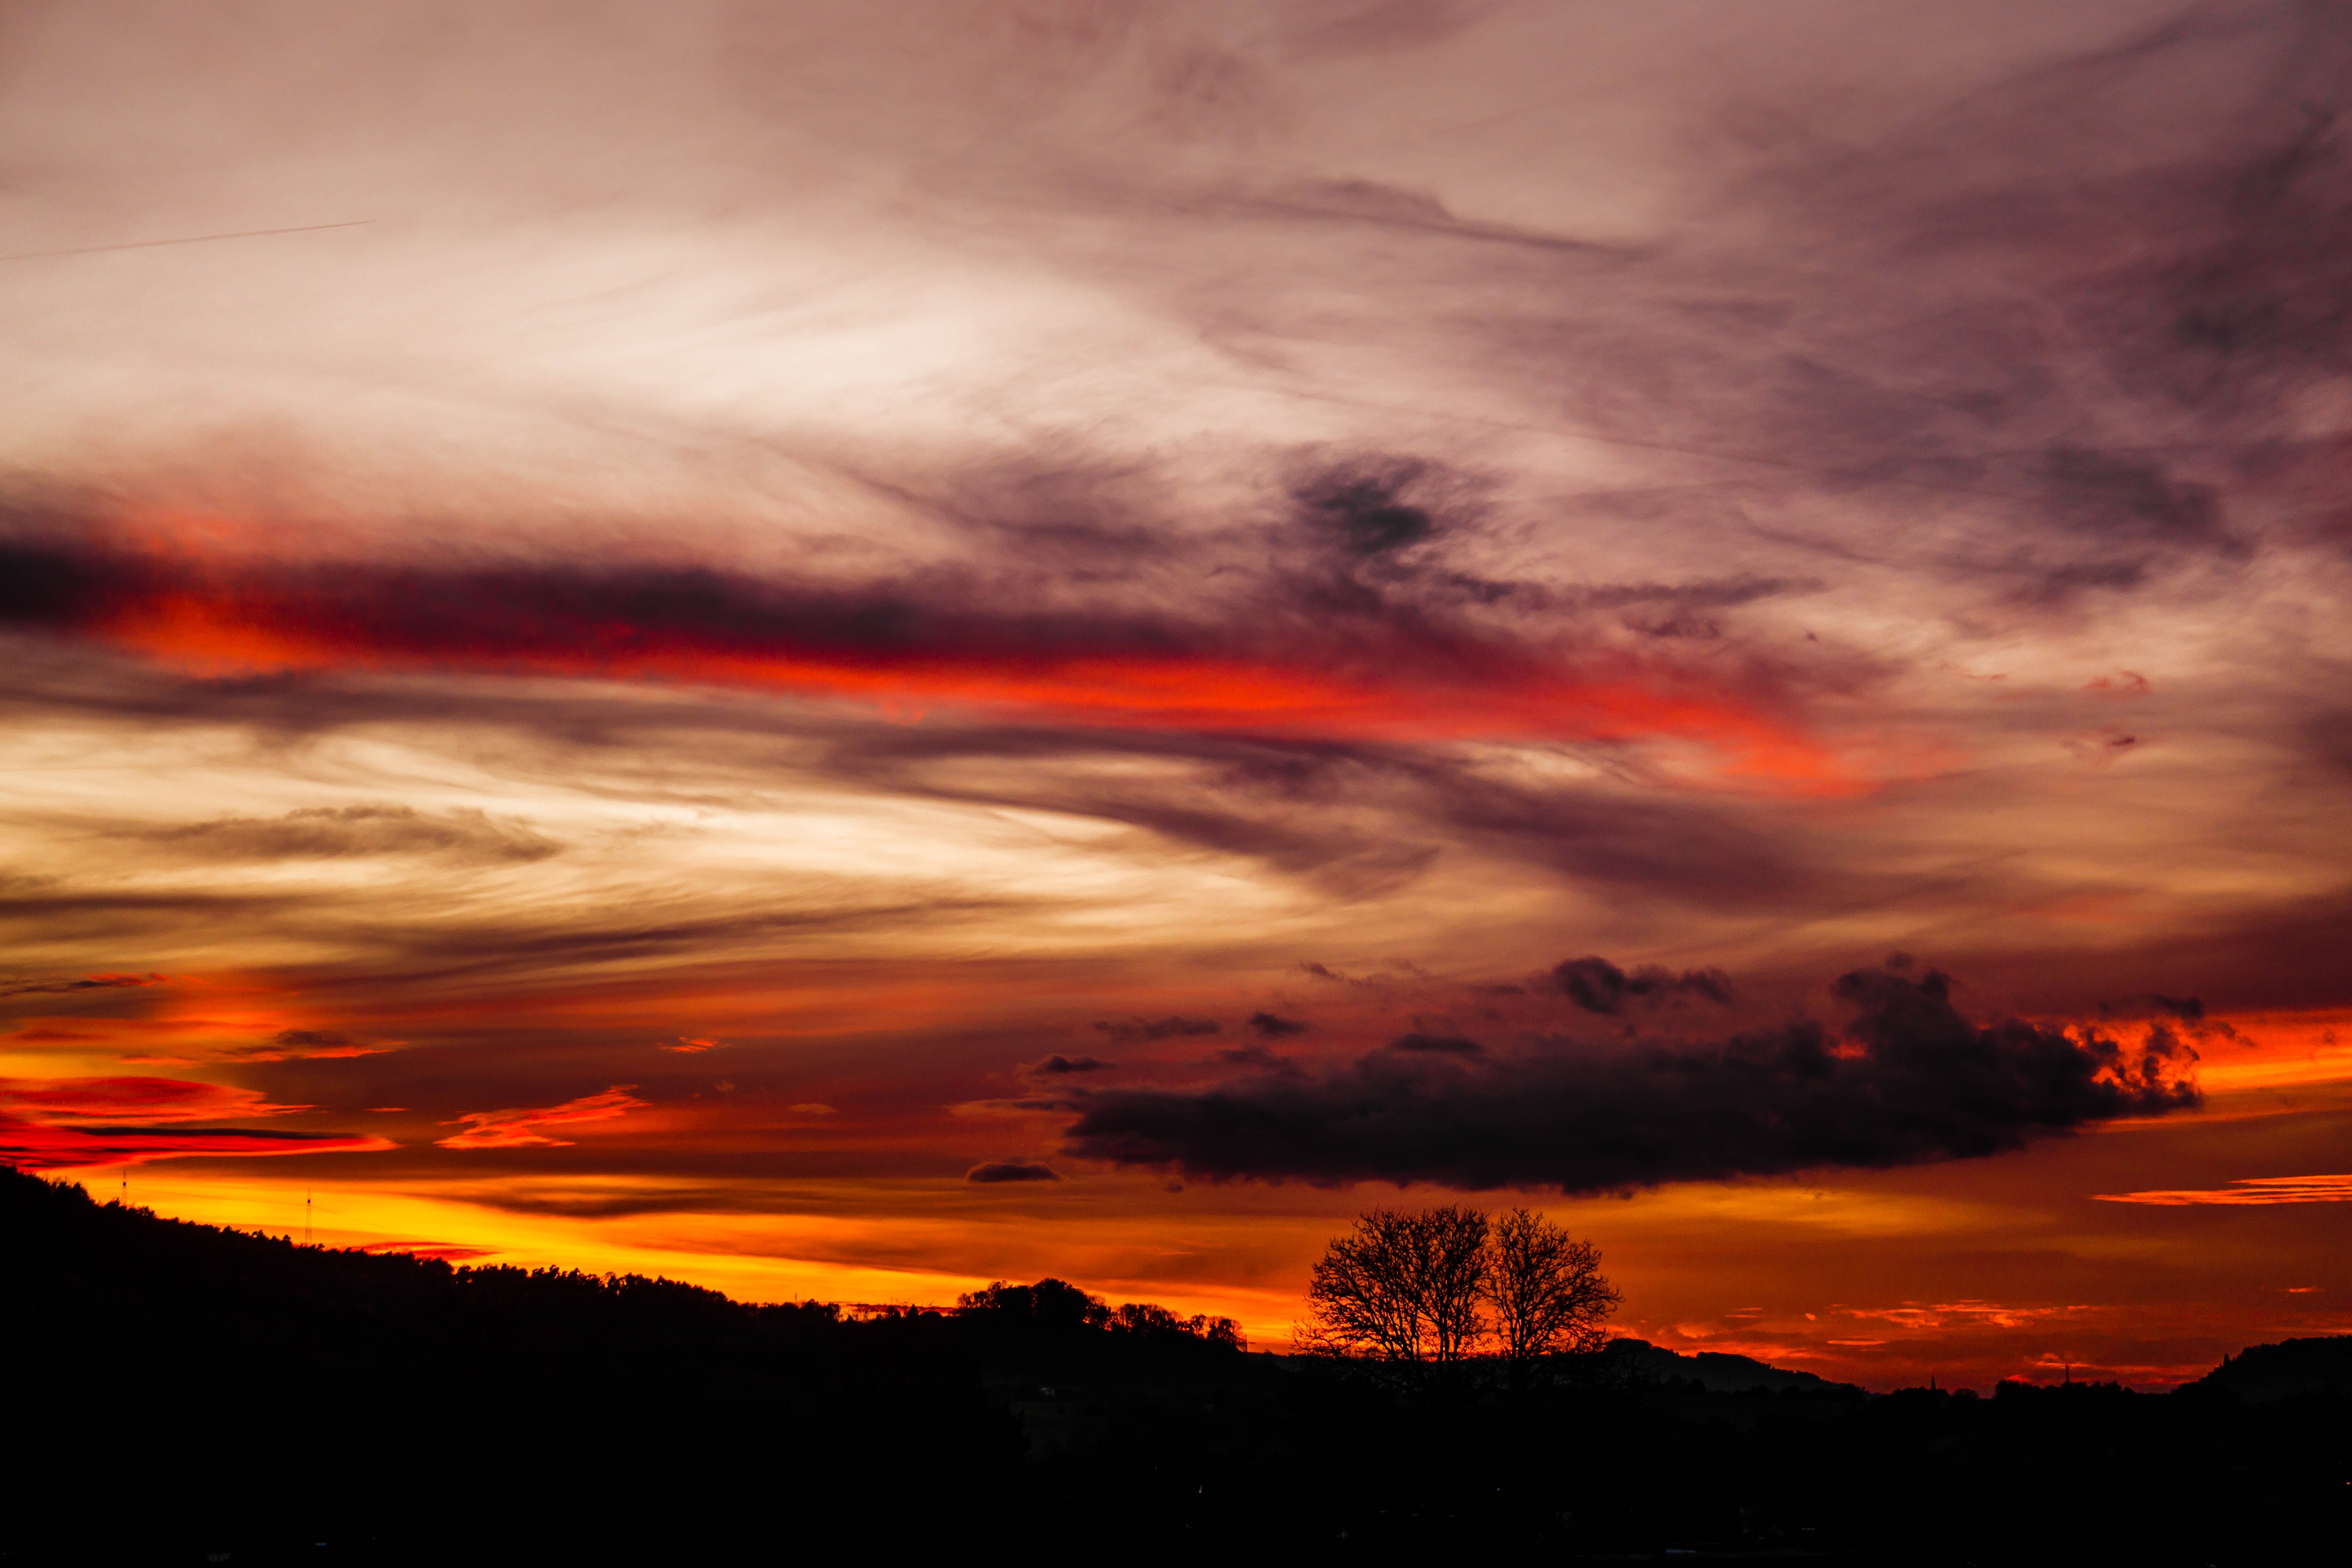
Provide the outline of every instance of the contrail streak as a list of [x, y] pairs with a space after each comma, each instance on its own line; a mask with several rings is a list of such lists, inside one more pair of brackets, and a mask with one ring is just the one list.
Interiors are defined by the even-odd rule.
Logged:
[[0, 255], [0, 262], [66, 257], [194, 244], [240, 238], [315, 232], [371, 225], [374, 220], [350, 220], [333, 223], [225, 233], [6, 255]]

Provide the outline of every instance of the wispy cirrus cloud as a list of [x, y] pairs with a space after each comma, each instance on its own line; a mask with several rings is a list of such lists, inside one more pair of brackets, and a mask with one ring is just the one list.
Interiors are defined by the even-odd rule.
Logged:
[[126, 1076], [39, 1079], [0, 1079], [0, 1104], [59, 1124], [117, 1121], [161, 1124], [242, 1117], [287, 1115], [311, 1110], [310, 1106], [272, 1104], [258, 1091], [194, 1080], [150, 1077]]
[[296, 809], [272, 818], [230, 816], [172, 826], [138, 829], [131, 835], [146, 845], [205, 859], [241, 860], [336, 859], [395, 855], [425, 855], [494, 863], [533, 861], [559, 852], [561, 847], [517, 824], [498, 822], [478, 810], [457, 810], [435, 816], [400, 805], [371, 804]]
[[2162, 1190], [2093, 1194], [2098, 1201], [2165, 1206], [2239, 1205], [2352, 1202], [2352, 1173], [2237, 1179], [2220, 1188]]
[[397, 1047], [394, 1044], [361, 1040], [334, 1030], [289, 1028], [278, 1031], [267, 1043], [218, 1048], [211, 1054], [223, 1059], [258, 1062], [345, 1059], [383, 1054]]
[[467, 1124], [465, 1131], [436, 1141], [438, 1147], [465, 1150], [568, 1146], [572, 1141], [550, 1135], [540, 1129], [614, 1121], [649, 1105], [628, 1092], [635, 1085], [618, 1085], [600, 1093], [583, 1096], [554, 1106], [463, 1113], [454, 1121]]
[[[798, 582], [698, 563], [602, 567], [546, 561], [485, 568], [394, 561], [327, 560], [295, 565], [246, 556], [214, 557], [19, 525], [18, 537], [0, 542], [1, 626], [94, 638], [212, 675], [359, 668], [637, 679], [761, 687], [891, 706], [948, 706], [1092, 725], [1407, 741], [1514, 738], [1632, 742], [1666, 736], [1715, 750], [1726, 780], [1836, 793], [1859, 786], [1781, 699], [1670, 656], [1529, 637], [1402, 570], [1369, 576], [1354, 564], [1291, 580], [1279, 574], [1219, 601], [1181, 607], [1113, 596], [1096, 605], [992, 610], [1022, 587], [934, 572], [872, 584]], [[200, 831], [218, 844], [345, 853], [367, 840], [456, 847], [457, 834], [411, 818], [377, 820], [327, 812], [274, 823], [218, 823]], [[1420, 536], [1390, 529], [1361, 544], [1357, 515], [1424, 515], [1360, 493], [1379, 481], [1355, 482], [1337, 521], [1346, 558], [1403, 548]], [[509, 833], [497, 846], [507, 855], [552, 853], [552, 846]]]
[[156, 974], [94, 974], [69, 979], [31, 980], [0, 984], [0, 1000], [20, 997], [48, 995], [71, 996], [89, 992], [142, 988], [161, 984], [163, 976]]

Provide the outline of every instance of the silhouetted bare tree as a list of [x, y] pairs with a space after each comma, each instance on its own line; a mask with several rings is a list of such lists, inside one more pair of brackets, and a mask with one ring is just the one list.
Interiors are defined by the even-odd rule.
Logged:
[[1420, 1361], [1422, 1340], [1408, 1264], [1412, 1251], [1407, 1234], [1413, 1217], [1401, 1211], [1382, 1209], [1360, 1215], [1353, 1233], [1334, 1239], [1312, 1269], [1307, 1294], [1308, 1317], [1297, 1332], [1299, 1348], [1323, 1353], [1368, 1355], [1387, 1361]]
[[1419, 1310], [1433, 1362], [1452, 1363], [1471, 1353], [1487, 1327], [1479, 1309], [1486, 1268], [1489, 1223], [1486, 1214], [1464, 1205], [1444, 1205], [1423, 1212], [1413, 1228]]
[[1603, 1339], [1602, 1324], [1622, 1298], [1600, 1271], [1600, 1254], [1591, 1242], [1574, 1239], [1564, 1227], [1523, 1207], [1510, 1210], [1492, 1223], [1481, 1293], [1494, 1310], [1494, 1334], [1501, 1355], [1519, 1364], [1559, 1353], [1599, 1350]]
[[1601, 1273], [1598, 1249], [1541, 1215], [1518, 1207], [1496, 1219], [1465, 1205], [1444, 1205], [1415, 1213], [1383, 1208], [1360, 1215], [1352, 1233], [1334, 1239], [1310, 1274], [1307, 1318], [1296, 1335], [1300, 1350], [1401, 1363], [1453, 1363], [1472, 1355], [1491, 1333], [1494, 1352], [1521, 1367], [1549, 1356], [1597, 1350], [1621, 1295]]
[[1359, 1217], [1354, 1233], [1334, 1239], [1312, 1270], [1308, 1292], [1309, 1317], [1297, 1336], [1302, 1350], [1363, 1356], [1395, 1362], [1454, 1362], [1470, 1353], [1486, 1327], [1479, 1309], [1488, 1222], [1484, 1213], [1456, 1205], [1415, 1213], [1377, 1209]]

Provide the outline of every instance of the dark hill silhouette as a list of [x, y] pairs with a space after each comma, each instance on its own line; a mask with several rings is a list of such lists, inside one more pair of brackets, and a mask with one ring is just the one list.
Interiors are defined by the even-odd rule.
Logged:
[[966, 1541], [973, 1521], [1003, 1515], [1027, 1481], [1021, 1395], [1040, 1379], [1172, 1388], [1196, 1383], [1201, 1363], [1243, 1359], [1230, 1321], [1181, 1319], [1148, 1303], [1112, 1308], [1057, 1281], [1004, 1288], [957, 1316], [911, 1309], [851, 1322], [833, 1305], [751, 1306], [677, 1281], [333, 1250], [164, 1218], [0, 1165], [0, 1338], [13, 1363], [0, 1460], [12, 1497], [41, 1500], [0, 1514], [0, 1561], [175, 1560], [195, 1550], [315, 1558], [318, 1545], [410, 1556], [667, 1553], [782, 1535], [797, 1512], [829, 1521], [868, 1512], [871, 1539], [915, 1543]]
[[2237, 1357], [2199, 1385], [2156, 1396], [2101, 1384], [1872, 1395], [1737, 1357], [1682, 1356], [1633, 1341], [1532, 1385], [1477, 1365], [1403, 1380], [1359, 1366], [1245, 1352], [1224, 1327], [1138, 1304], [1116, 1309], [1059, 1280], [992, 1287], [955, 1313], [908, 1310], [853, 1321], [829, 1306], [749, 1306], [677, 1282], [333, 1251], [155, 1217], [0, 1167], [0, 1342], [8, 1348], [7, 1405], [0, 1426], [0, 1563], [352, 1562], [753, 1562], [846, 1555], [1110, 1553], [1124, 1561], [1434, 1561], [1503, 1552], [1569, 1562], [1750, 1552], [1851, 1563], [2271, 1563], [2352, 1525], [2352, 1402], [2312, 1380], [2244, 1398], [2229, 1385], [2276, 1363], [2315, 1365], [2344, 1342], [2294, 1342]]
[[2320, 1394], [2352, 1395], [2352, 1335], [2297, 1339], [2252, 1347], [2225, 1358], [2221, 1365], [2188, 1387], [2233, 1394], [2249, 1401], [2268, 1402]]
[[1854, 1385], [1832, 1383], [1810, 1373], [1780, 1368], [1747, 1356], [1719, 1352], [1679, 1352], [1634, 1338], [1620, 1338], [1610, 1341], [1602, 1352], [1612, 1370], [1630, 1379], [1664, 1384], [1689, 1382], [1711, 1393], [1738, 1394], [1759, 1390], [1863, 1393]]
[[0, 1238], [12, 1284], [0, 1298], [0, 1340], [12, 1349], [5, 1472], [36, 1505], [10, 1507], [0, 1531], [15, 1557], [37, 1550], [64, 1561], [163, 1560], [194, 1548], [269, 1555], [383, 1541], [403, 1552], [559, 1552], [733, 1534], [740, 1515], [871, 1498], [882, 1475], [913, 1469], [930, 1476], [943, 1509], [1013, 1481], [1022, 1455], [1020, 1432], [935, 1318], [845, 1325], [825, 1307], [743, 1307], [717, 1293], [672, 1281], [506, 1268], [454, 1268], [441, 1260], [310, 1248], [92, 1203], [79, 1189], [0, 1170]]

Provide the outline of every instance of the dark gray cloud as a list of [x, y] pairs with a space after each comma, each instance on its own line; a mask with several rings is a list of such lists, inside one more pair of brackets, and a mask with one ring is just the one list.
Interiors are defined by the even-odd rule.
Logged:
[[1654, 1005], [1670, 997], [1693, 996], [1717, 1003], [1729, 1003], [1733, 995], [1730, 979], [1721, 969], [1689, 970], [1677, 974], [1657, 965], [1642, 965], [1629, 973], [1597, 956], [1562, 962], [1550, 972], [1550, 982], [1584, 1011], [1598, 1014], [1616, 1014], [1629, 1001], [1643, 1001]]
[[1225, 1048], [1213, 1052], [1213, 1059], [1219, 1062], [1256, 1071], [1293, 1073], [1298, 1070], [1293, 1059], [1277, 1056], [1262, 1043]]
[[2193, 1108], [2200, 1100], [2164, 1041], [2134, 1050], [2094, 1032], [2069, 1034], [2012, 1020], [1977, 1026], [1954, 1007], [1946, 977], [1862, 970], [1843, 976], [1833, 989], [1853, 1014], [1842, 1029], [1805, 1021], [1711, 1043], [1655, 1042], [1625, 1049], [1550, 1041], [1517, 1053], [1382, 1048], [1317, 1075], [1258, 1076], [1202, 1089], [1117, 1089], [1087, 1093], [1064, 1146], [1074, 1157], [1171, 1169], [1204, 1179], [1423, 1182], [1474, 1189], [1518, 1184], [1587, 1193], [1684, 1180], [1717, 1180], [1834, 1166], [1875, 1168], [1990, 1154], [2105, 1120]]
[[106, 974], [63, 979], [28, 980], [0, 984], [0, 1000], [38, 995], [73, 996], [87, 993], [142, 988], [160, 984], [163, 978], [157, 974]]
[[1034, 1077], [1055, 1077], [1101, 1072], [1114, 1069], [1117, 1064], [1088, 1056], [1069, 1057], [1055, 1052], [1034, 1063], [1025, 1064], [1020, 1069], [1023, 1073]]
[[2117, 1002], [2101, 1002], [2097, 1008], [2102, 1017], [2125, 1018], [2163, 1017], [2191, 1023], [2201, 1023], [2207, 1015], [2202, 1001], [2196, 996], [2179, 997], [2152, 993]]
[[1291, 1018], [1265, 1011], [1261, 1011], [1252, 1015], [1247, 1021], [1247, 1026], [1262, 1037], [1270, 1039], [1306, 1033], [1312, 1026], [1304, 1020]]
[[172, 847], [206, 859], [273, 859], [331, 858], [410, 854], [446, 856], [468, 860], [529, 863], [559, 853], [562, 846], [516, 823], [501, 821], [478, 811], [460, 808], [430, 815], [398, 805], [358, 805], [298, 809], [272, 818], [227, 817], [172, 827], [141, 829], [131, 835], [149, 844]]
[[415, 984], [467, 976], [561, 973], [603, 963], [662, 959], [689, 952], [701, 959], [796, 935], [883, 931], [903, 931], [1000, 911], [1005, 907], [987, 900], [940, 900], [920, 902], [852, 904], [780, 910], [746, 909], [724, 914], [698, 916], [693, 911], [703, 900], [677, 901], [666, 919], [653, 910], [638, 921], [586, 919], [587, 911], [571, 911], [531, 921], [404, 921], [396, 928], [365, 928], [346, 913], [319, 931], [372, 953], [384, 980]]
[[[1580, 880], [1711, 907], [1836, 909], [1882, 896], [1903, 886], [1853, 864], [1852, 846], [1830, 839], [1794, 814], [1740, 799], [1615, 787], [1613, 780], [1538, 782], [1472, 769], [1447, 748], [1220, 736], [1108, 735], [1026, 726], [916, 731], [878, 726], [837, 736], [827, 766], [872, 784], [946, 799], [1040, 805], [1128, 824], [1177, 842], [1259, 860], [1349, 899], [1382, 896], [1412, 884], [1451, 845], [1466, 845]], [[1157, 774], [1063, 768], [1012, 773], [971, 766], [982, 760], [1066, 761], [1090, 755], [1150, 759], [1169, 767]]]
[[1222, 1025], [1217, 1021], [1169, 1015], [1157, 1020], [1139, 1017], [1123, 1020], [1097, 1020], [1092, 1026], [1116, 1041], [1140, 1042], [1212, 1035], [1221, 1032]]
[[190, 922], [249, 922], [320, 910], [324, 905], [319, 899], [298, 894], [241, 893], [178, 889], [131, 889], [80, 886], [53, 879], [12, 879], [0, 874], [0, 932], [37, 933], [53, 939], [68, 936], [120, 938], [130, 951], [139, 951], [140, 940], [162, 931], [188, 929]]
[[1426, 1056], [1475, 1057], [1485, 1054], [1485, 1047], [1476, 1041], [1465, 1037], [1433, 1035], [1416, 1031], [1404, 1034], [1390, 1041], [1385, 1048], [1391, 1051]]
[[989, 1162], [973, 1166], [966, 1174], [965, 1180], [971, 1184], [991, 1184], [1059, 1181], [1058, 1174], [1044, 1163], [1015, 1162]]
[[1430, 464], [1408, 458], [1391, 458], [1331, 466], [1302, 480], [1294, 493], [1303, 514], [1314, 524], [1329, 529], [1345, 550], [1357, 556], [1381, 555], [1420, 543], [1438, 531], [1442, 497], [1420, 493], [1429, 490]]

